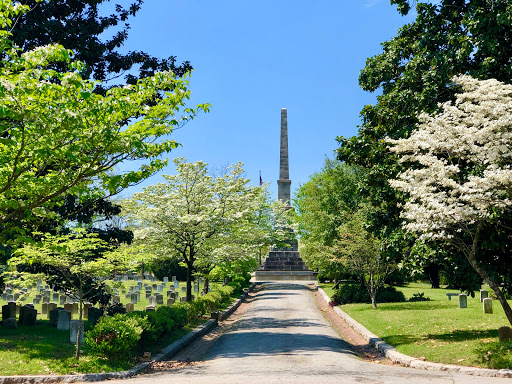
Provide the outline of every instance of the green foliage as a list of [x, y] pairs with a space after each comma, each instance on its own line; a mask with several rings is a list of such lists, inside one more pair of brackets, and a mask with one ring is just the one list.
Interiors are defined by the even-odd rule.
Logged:
[[[451, 80], [454, 75], [467, 74], [479, 79], [494, 79], [509, 83], [512, 72], [512, 37], [511, 0], [494, 1], [478, 0], [454, 1], [450, 0], [426, 1], [392, 0], [401, 14], [408, 14], [412, 6], [416, 5], [417, 19], [398, 30], [396, 36], [382, 44], [382, 52], [368, 59], [358, 79], [362, 89], [372, 92], [382, 90], [375, 105], [366, 105], [361, 112], [362, 123], [356, 136], [350, 138], [339, 137], [338, 158], [348, 164], [363, 167], [369, 170], [360, 192], [369, 199], [373, 209], [368, 228], [384, 241], [386, 252], [399, 256], [405, 254], [412, 241], [399, 232], [402, 221], [400, 214], [405, 197], [389, 187], [388, 180], [394, 178], [404, 167], [398, 163], [398, 157], [389, 151], [385, 143], [386, 138], [407, 138], [416, 127], [421, 112], [432, 114], [439, 111], [438, 103], [453, 101], [458, 90]], [[500, 276], [510, 276], [510, 271], [500, 274], [500, 268], [512, 265], [504, 259], [511, 232], [498, 225], [499, 230], [493, 236], [489, 230], [484, 237], [491, 243], [482, 252], [492, 273], [498, 275], [494, 280], [511, 280]], [[510, 213], [499, 219], [510, 228]], [[418, 263], [423, 259], [418, 254]]]
[[106, 316], [102, 317], [93, 329], [85, 334], [85, 341], [95, 352], [113, 360], [124, 359], [130, 357], [136, 345], [140, 338], [144, 327], [140, 325], [142, 320], [132, 316], [131, 317], [124, 315], [118, 314], [111, 317]]
[[[334, 302], [340, 304], [363, 303], [372, 303], [367, 289], [359, 284], [348, 283], [340, 286], [333, 296], [332, 298]], [[406, 301], [404, 294], [396, 289], [396, 287], [388, 286], [380, 289], [377, 294], [377, 302], [382, 303], [402, 302]]]
[[343, 260], [343, 256], [339, 248], [339, 227], [351, 214], [357, 210], [359, 205], [362, 201], [362, 197], [358, 192], [365, 173], [360, 168], [345, 165], [336, 160], [326, 159], [323, 169], [311, 176], [309, 181], [299, 187], [294, 203], [296, 210], [296, 220], [299, 226], [298, 230], [301, 237], [300, 244], [302, 255], [308, 266], [333, 279], [341, 279], [347, 275], [347, 270]]
[[[119, 52], [119, 48], [123, 46], [129, 34], [129, 19], [137, 15], [144, 0], [133, 0], [122, 5], [118, 5], [107, 14], [101, 12], [107, 0], [56, 0], [41, 2], [37, 0], [28, 0], [23, 2], [31, 7], [31, 11], [21, 16], [13, 26], [14, 42], [25, 51], [41, 46], [59, 42], [74, 52], [76, 59], [85, 63], [86, 67], [84, 71], [85, 76], [92, 76], [95, 80], [104, 81], [120, 76], [125, 73], [126, 82], [132, 84], [138, 79], [151, 76], [158, 71], [174, 71], [179, 77], [191, 69], [190, 62], [184, 62], [178, 67], [174, 56], [162, 60], [151, 56], [141, 51]], [[114, 28], [116, 33], [111, 33]]]
[[428, 301], [432, 300], [430, 298], [425, 296], [424, 292], [420, 292], [418, 293], [414, 293], [412, 297], [408, 299], [409, 302], [424, 301]]
[[231, 297], [234, 293], [234, 288], [231, 286], [223, 286], [216, 288], [217, 289], [215, 290], [221, 294], [222, 302], [223, 304], [228, 303], [231, 301]]
[[227, 284], [232, 287], [233, 287], [233, 294], [241, 293], [243, 289], [243, 288], [247, 288], [250, 284], [250, 283], [246, 277], [242, 276], [235, 276], [230, 283]]

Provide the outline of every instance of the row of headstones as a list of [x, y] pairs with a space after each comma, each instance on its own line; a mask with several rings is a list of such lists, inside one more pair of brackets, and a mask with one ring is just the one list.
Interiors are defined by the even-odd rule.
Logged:
[[[480, 290], [480, 302], [483, 303], [483, 312], [486, 313], [492, 314], [493, 313], [492, 304], [492, 299], [488, 297], [488, 291], [486, 290]], [[459, 308], [467, 308], [467, 295], [463, 293], [458, 295], [459, 301]]]

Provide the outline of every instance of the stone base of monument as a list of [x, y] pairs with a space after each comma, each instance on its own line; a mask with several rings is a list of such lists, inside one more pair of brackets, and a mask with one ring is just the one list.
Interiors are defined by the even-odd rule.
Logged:
[[254, 281], [258, 282], [269, 281], [316, 281], [318, 272], [308, 271], [274, 271], [258, 270], [254, 272]]

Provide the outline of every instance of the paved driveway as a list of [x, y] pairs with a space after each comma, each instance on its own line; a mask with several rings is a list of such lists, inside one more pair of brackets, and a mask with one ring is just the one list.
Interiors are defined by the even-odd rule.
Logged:
[[477, 383], [493, 384], [503, 383], [512, 384], [512, 379], [507, 379], [476, 377], [460, 374], [427, 371], [368, 363], [357, 358], [331, 327], [317, 307], [311, 292], [304, 286], [298, 283], [265, 283], [257, 294], [248, 310], [229, 332], [225, 333], [202, 358], [202, 362], [194, 366], [168, 372], [161, 372], [121, 381], [109, 381], [109, 383], [145, 384], [172, 383], [200, 383], [204, 384], [225, 383], [337, 383], [391, 383], [395, 384], [452, 383], [462, 384]]

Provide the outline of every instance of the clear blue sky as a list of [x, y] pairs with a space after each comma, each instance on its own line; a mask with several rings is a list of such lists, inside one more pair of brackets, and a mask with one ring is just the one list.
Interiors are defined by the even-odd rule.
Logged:
[[[367, 58], [380, 52], [382, 42], [396, 35], [399, 28], [415, 16], [401, 17], [388, 0], [326, 0], [315, 2], [300, 0], [249, 1], [245, 0], [146, 0], [139, 14], [132, 20], [129, 38], [124, 50], [143, 50], [158, 57], [177, 56], [179, 61], [189, 60], [195, 68], [190, 83], [192, 94], [191, 105], [206, 102], [212, 105], [211, 113], [201, 115], [171, 136], [183, 146], [171, 153], [170, 158], [185, 156], [190, 161], [202, 160], [216, 167], [239, 161], [243, 162], [248, 177], [258, 184], [261, 169], [263, 182], [270, 182], [270, 189], [276, 197], [279, 160], [280, 108], [288, 108], [290, 175], [293, 190], [321, 168], [326, 155], [332, 157], [337, 145], [336, 136], [354, 136], [360, 123], [359, 114], [364, 105], [374, 103], [376, 95], [362, 91], [358, 85], [358, 76]], [[164, 181], [159, 174], [144, 182], [142, 186]], [[173, 174], [172, 163], [162, 174]], [[139, 185], [123, 195], [139, 190]]]

